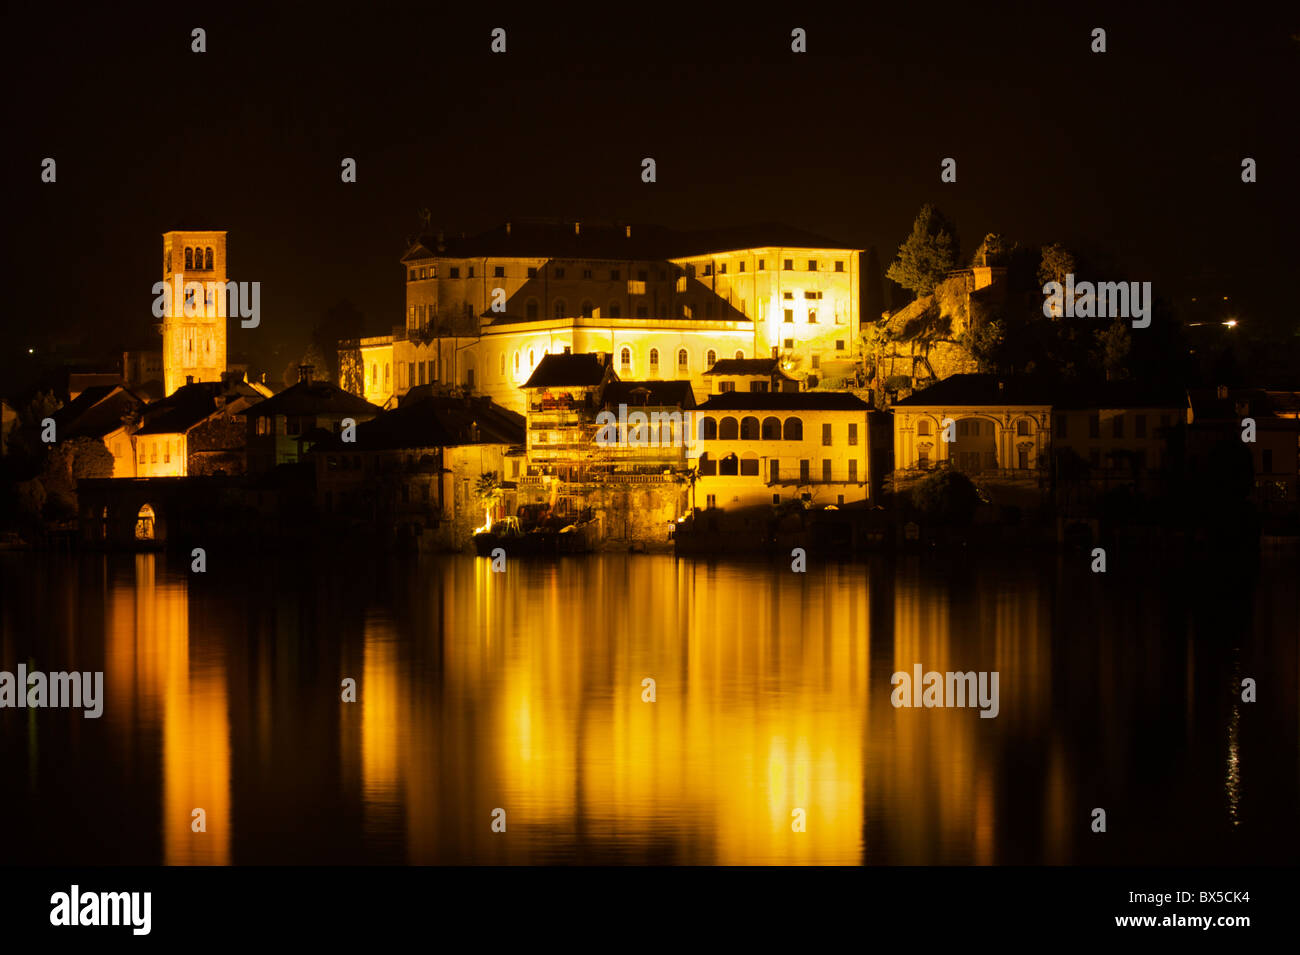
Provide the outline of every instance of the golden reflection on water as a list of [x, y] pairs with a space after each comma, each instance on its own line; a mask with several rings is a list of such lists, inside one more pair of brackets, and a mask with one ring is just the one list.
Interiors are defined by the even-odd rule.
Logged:
[[[863, 567], [832, 568], [816, 578], [659, 559], [518, 566], [509, 574], [492, 574], [487, 560], [440, 565], [438, 622], [441, 685], [409, 675], [390, 619], [366, 618], [361, 743], [367, 827], [382, 840], [404, 831], [409, 861], [536, 862], [569, 858], [651, 858], [682, 863], [858, 863], [872, 859], [865, 837], [868, 813], [895, 821], [890, 849], [910, 861], [995, 862], [997, 789], [987, 754], [999, 722], [1042, 717], [1049, 702], [1050, 656], [1037, 602], [993, 593], [974, 610], [982, 639], [953, 651], [951, 609], [927, 587], [901, 588], [893, 598], [894, 641], [886, 672], [871, 678], [870, 595]], [[937, 670], [1003, 669], [1001, 720], [980, 720], [976, 709], [894, 710], [889, 701], [888, 674], [918, 662]], [[1064, 762], [1057, 758], [1044, 795], [1052, 804], [1045, 835], [1063, 853], [1068, 784]], [[492, 812], [506, 809], [507, 833], [491, 831]], [[803, 810], [807, 831], [793, 831], [794, 810]], [[646, 679], [654, 680], [655, 703], [643, 702]], [[395, 800], [405, 805], [400, 822], [389, 811]]]
[[[129, 721], [129, 727], [162, 726], [162, 833], [165, 864], [225, 865], [230, 861], [230, 739], [226, 681], [225, 648], [216, 642], [191, 647], [187, 582], [164, 576], [155, 554], [142, 554], [135, 557], [134, 586], [111, 588], [106, 641], [106, 684], [111, 690], [111, 700], [131, 700], [135, 711], [123, 714], [113, 706], [107, 710], [116, 719]], [[201, 807], [206, 813], [206, 832], [194, 832], [192, 811]], [[133, 760], [141, 757], [133, 744], [128, 744]]]

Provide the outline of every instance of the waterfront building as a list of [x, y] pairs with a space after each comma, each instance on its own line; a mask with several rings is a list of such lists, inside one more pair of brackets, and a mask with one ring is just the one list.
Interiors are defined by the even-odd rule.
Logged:
[[248, 470], [253, 473], [269, 471], [279, 465], [298, 462], [316, 441], [341, 431], [346, 420], [357, 424], [372, 419], [381, 412], [381, 408], [327, 381], [311, 379], [311, 366], [300, 366], [300, 382], [246, 410]]

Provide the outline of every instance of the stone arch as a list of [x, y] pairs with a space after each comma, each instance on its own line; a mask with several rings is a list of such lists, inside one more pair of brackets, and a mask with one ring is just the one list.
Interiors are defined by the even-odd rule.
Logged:
[[803, 433], [802, 420], [796, 416], [785, 419], [783, 430], [783, 439], [788, 441], [795, 440], [803, 440]]
[[727, 416], [722, 418], [719, 424], [718, 437], [719, 440], [735, 440], [738, 438], [739, 430], [737, 419], [731, 416]]
[[758, 418], [753, 416], [746, 416], [741, 419], [740, 426], [740, 438], [743, 440], [760, 440], [760, 427]]
[[763, 419], [761, 429], [761, 440], [780, 440], [782, 433], [782, 427], [780, 419], [774, 416], [769, 416]]

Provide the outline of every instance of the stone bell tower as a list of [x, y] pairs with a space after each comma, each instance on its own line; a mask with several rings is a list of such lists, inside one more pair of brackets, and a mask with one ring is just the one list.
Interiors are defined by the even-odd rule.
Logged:
[[[162, 321], [164, 382], [165, 394], [170, 395], [192, 377], [194, 381], [219, 381], [226, 370], [227, 340], [226, 302], [224, 295], [227, 272], [225, 231], [187, 231], [164, 232], [163, 280], [170, 289], [181, 289], [181, 295], [173, 295]], [[200, 283], [198, 289], [189, 283]]]

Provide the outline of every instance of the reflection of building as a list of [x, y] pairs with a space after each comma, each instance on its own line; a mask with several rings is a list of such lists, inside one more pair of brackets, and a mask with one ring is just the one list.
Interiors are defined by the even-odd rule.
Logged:
[[507, 223], [502, 228], [469, 238], [424, 237], [403, 256], [407, 294], [405, 330], [391, 339], [370, 339], [362, 387], [369, 400], [431, 382], [460, 385], [485, 393], [504, 406], [523, 411], [522, 387], [545, 354], [602, 352], [613, 356], [615, 373], [624, 378], [688, 380], [705, 395], [703, 375], [717, 360], [779, 355], [790, 374], [811, 383], [833, 381], [849, 376], [858, 335], [859, 307], [858, 250], [779, 225], [683, 234], [652, 226], [603, 226], [580, 223]]
[[852, 394], [827, 392], [773, 393], [734, 391], [712, 396], [695, 410], [698, 440], [691, 452], [697, 463], [696, 503], [711, 509], [779, 504], [799, 499], [819, 505], [844, 505], [868, 499], [868, 405]]
[[[164, 234], [163, 265], [163, 282], [173, 290], [178, 281], [183, 292], [179, 298], [173, 297], [162, 323], [163, 340], [164, 394], [169, 395], [188, 381], [219, 381], [226, 370], [226, 304], [223, 298], [226, 280], [226, 231], [171, 231]], [[186, 289], [185, 284], [201, 283], [202, 289]]]

